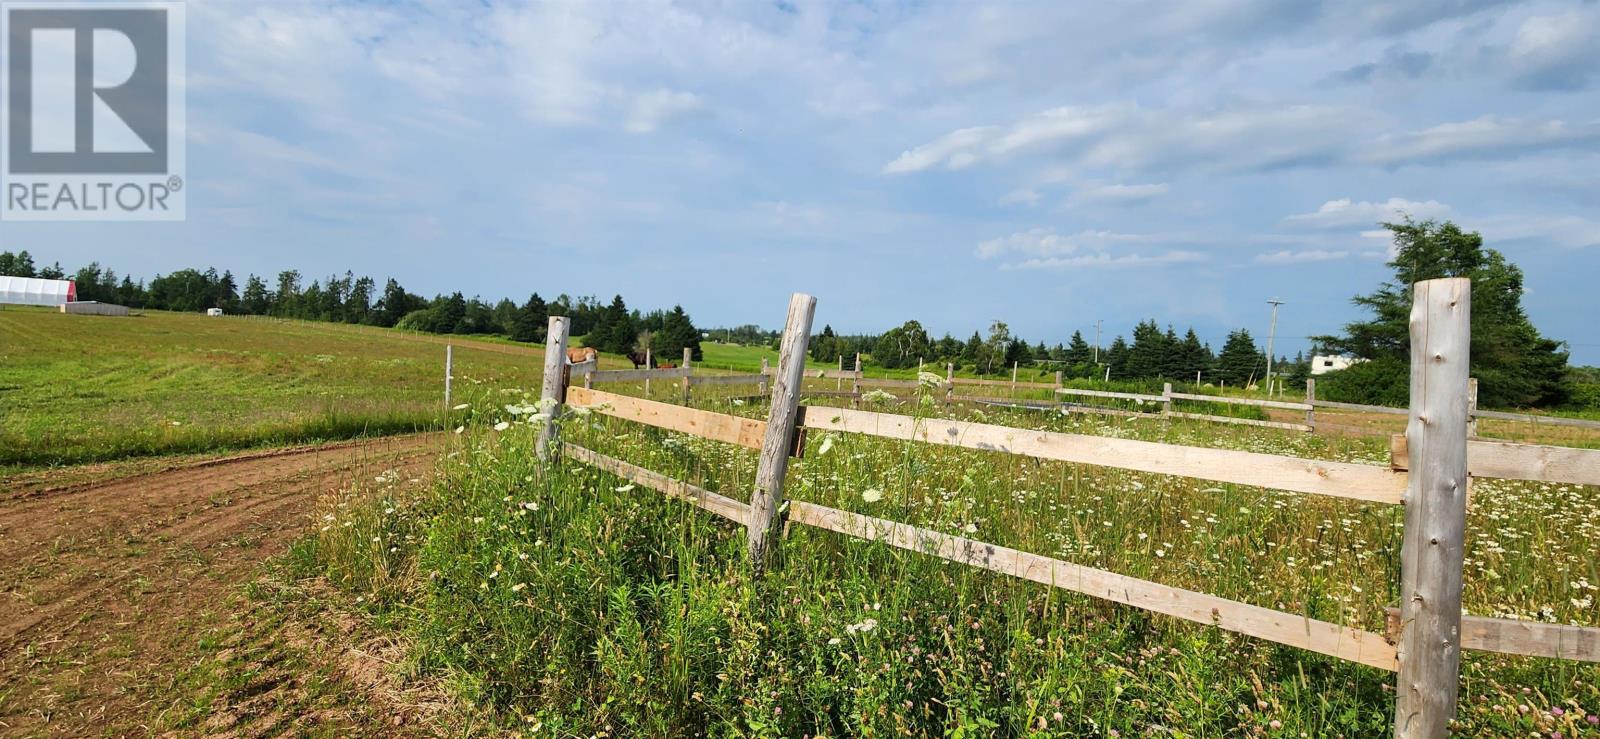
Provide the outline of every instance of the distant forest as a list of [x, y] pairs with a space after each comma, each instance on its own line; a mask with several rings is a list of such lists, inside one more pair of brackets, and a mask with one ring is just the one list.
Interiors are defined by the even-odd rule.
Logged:
[[568, 316], [573, 336], [584, 336], [586, 345], [621, 355], [649, 347], [655, 355], [675, 359], [687, 347], [700, 360], [700, 332], [682, 306], [645, 313], [629, 309], [620, 294], [604, 305], [593, 297], [572, 298], [563, 294], [548, 302], [536, 292], [519, 305], [507, 297], [493, 303], [457, 292], [428, 299], [406, 290], [392, 277], [379, 289], [375, 280], [348, 272], [306, 284], [298, 270], [281, 271], [272, 284], [253, 274], [246, 277], [242, 289], [231, 271], [181, 269], [143, 282], [92, 263], [69, 274], [57, 264], [37, 269], [29, 252], [0, 252], [0, 275], [74, 280], [79, 300], [113, 303], [132, 307], [195, 313], [217, 307], [228, 313], [378, 326], [440, 334], [501, 335], [516, 341], [543, 343], [549, 316]]

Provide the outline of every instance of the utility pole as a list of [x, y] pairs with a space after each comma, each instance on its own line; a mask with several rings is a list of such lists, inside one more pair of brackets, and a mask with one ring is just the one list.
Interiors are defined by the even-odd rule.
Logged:
[[1094, 363], [1098, 366], [1098, 354], [1101, 342], [1101, 327], [1104, 321], [1097, 319], [1096, 324], [1096, 338], [1094, 350]]
[[1272, 388], [1275, 330], [1278, 311], [1278, 307], [1286, 302], [1275, 297], [1267, 301], [1272, 307], [1272, 313], [1267, 351], [1267, 366], [1266, 371], [1267, 389], [1269, 396]]

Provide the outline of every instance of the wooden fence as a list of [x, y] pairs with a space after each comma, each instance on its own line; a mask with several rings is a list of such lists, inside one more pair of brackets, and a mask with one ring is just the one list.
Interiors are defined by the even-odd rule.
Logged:
[[[1277, 455], [1090, 436], [801, 404], [805, 354], [816, 300], [800, 293], [792, 297], [777, 370], [758, 376], [770, 386], [771, 405], [765, 421], [567, 385], [564, 362], [567, 323], [552, 317], [544, 396], [561, 413], [562, 403], [627, 420], [760, 451], [755, 486], [749, 504], [569, 443], [553, 451], [558, 424], [547, 424], [538, 451], [546, 461], [558, 455], [592, 465], [747, 527], [749, 563], [756, 577], [763, 571], [783, 521], [785, 472], [789, 458], [804, 454], [805, 430], [815, 429], [962, 448], [1404, 506], [1400, 604], [1386, 616], [1385, 635], [1131, 577], [924, 528], [799, 501], [788, 501], [786, 520], [1040, 583], [1398, 673], [1395, 737], [1444, 737], [1458, 704], [1460, 648], [1600, 663], [1600, 629], [1461, 615], [1466, 495], [1470, 476], [1600, 485], [1600, 451], [1481, 441], [1468, 439], [1470, 281], [1451, 277], [1417, 284], [1412, 315], [1412, 385], [1407, 434], [1392, 447], [1392, 462], [1387, 466], [1312, 460]], [[1166, 407], [1175, 401], [1219, 402], [1219, 398], [1171, 393], [1157, 396]], [[1307, 404], [1255, 401], [1295, 409]], [[685, 373], [685, 386], [699, 379]]]

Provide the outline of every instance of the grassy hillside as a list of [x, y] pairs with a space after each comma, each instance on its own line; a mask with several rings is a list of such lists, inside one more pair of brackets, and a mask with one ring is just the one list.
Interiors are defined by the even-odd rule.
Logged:
[[444, 423], [442, 387], [445, 343], [454, 343], [457, 388], [484, 382], [500, 387], [535, 387], [543, 358], [541, 347], [423, 335], [361, 326], [156, 312], [126, 318], [72, 315], [7, 307], [0, 316], [0, 466], [48, 465], [111, 459], [119, 457], [334, 438], [440, 426]]

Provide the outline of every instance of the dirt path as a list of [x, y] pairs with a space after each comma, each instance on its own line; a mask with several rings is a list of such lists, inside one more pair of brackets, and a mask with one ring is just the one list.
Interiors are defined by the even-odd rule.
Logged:
[[255, 577], [263, 560], [280, 553], [306, 528], [318, 494], [394, 469], [403, 480], [423, 477], [431, 470], [445, 441], [433, 434], [289, 449], [181, 463], [170, 470], [147, 464], [120, 478], [115, 467], [76, 473], [68, 484], [52, 486], [49, 474], [0, 482], [0, 734], [25, 736], [140, 735], [156, 730], [151, 718], [173, 711], [175, 680], [196, 665], [198, 645], [257, 627], [247, 614], [237, 614], [241, 585]]

